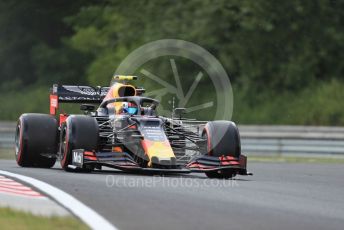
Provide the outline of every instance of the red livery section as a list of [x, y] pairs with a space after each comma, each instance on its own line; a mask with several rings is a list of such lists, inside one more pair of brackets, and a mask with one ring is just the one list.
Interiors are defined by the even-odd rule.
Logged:
[[52, 115], [56, 115], [56, 112], [58, 108], [58, 96], [56, 95], [50, 95], [50, 114]]

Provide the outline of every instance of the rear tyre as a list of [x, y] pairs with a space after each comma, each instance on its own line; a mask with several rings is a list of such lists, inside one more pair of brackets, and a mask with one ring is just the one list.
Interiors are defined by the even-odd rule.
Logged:
[[[86, 151], [92, 151], [96, 150], [98, 146], [99, 132], [98, 124], [95, 118], [87, 116], [81, 115], [73, 115], [68, 117], [65, 123], [61, 126], [60, 145], [61, 160], [60, 163], [62, 168], [66, 171], [74, 171], [67, 166], [72, 164], [72, 149], [83, 149]], [[84, 168], [83, 171], [88, 172], [93, 171], [89, 168]]]
[[[203, 131], [202, 136], [207, 140], [207, 144], [204, 150], [204, 154], [216, 157], [227, 156], [231, 156], [239, 158], [241, 151], [240, 137], [238, 129], [234, 122], [228, 121], [213, 121], [207, 123]], [[224, 171], [209, 172], [205, 173], [209, 178], [231, 178], [237, 174], [233, 171], [228, 170]]]
[[[34, 167], [49, 168], [53, 167], [56, 161], [57, 151], [58, 146], [57, 142], [58, 138], [58, 124], [56, 119], [52, 116], [45, 114], [22, 114], [19, 119], [17, 125], [15, 137], [15, 154], [16, 160], [18, 165], [22, 167]], [[50, 158], [41, 154], [48, 154], [54, 156]]]

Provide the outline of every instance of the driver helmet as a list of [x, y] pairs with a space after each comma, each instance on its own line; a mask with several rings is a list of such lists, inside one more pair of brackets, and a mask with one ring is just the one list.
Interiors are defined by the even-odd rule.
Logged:
[[132, 115], [136, 114], [138, 110], [137, 106], [133, 103], [128, 102], [124, 102], [122, 106], [123, 112], [123, 113], [127, 113]]

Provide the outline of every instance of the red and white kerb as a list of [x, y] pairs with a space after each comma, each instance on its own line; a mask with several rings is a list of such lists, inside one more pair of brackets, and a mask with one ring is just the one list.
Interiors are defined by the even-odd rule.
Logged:
[[33, 190], [29, 187], [22, 184], [18, 182], [3, 176], [0, 176], [0, 194], [8, 194], [12, 195], [28, 197], [35, 198], [40, 198], [45, 197], [45, 196], [38, 192]]

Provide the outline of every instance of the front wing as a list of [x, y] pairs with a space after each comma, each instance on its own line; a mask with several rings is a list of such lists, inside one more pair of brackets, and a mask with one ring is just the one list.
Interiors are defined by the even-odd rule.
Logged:
[[240, 175], [253, 175], [247, 172], [246, 167], [246, 156], [242, 155], [238, 158], [227, 156], [220, 157], [206, 156], [197, 156], [190, 160], [186, 165], [182, 165], [172, 168], [162, 167], [164, 168], [146, 168], [140, 167], [128, 153], [124, 152], [95, 152], [85, 151], [82, 149], [76, 149], [72, 151], [72, 164], [67, 167], [74, 169], [81, 169], [88, 165], [92, 166], [104, 166], [124, 171], [143, 173], [150, 173], [154, 174], [157, 173], [161, 174], [174, 173], [200, 173], [220, 171], [230, 171]]

